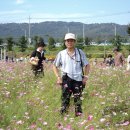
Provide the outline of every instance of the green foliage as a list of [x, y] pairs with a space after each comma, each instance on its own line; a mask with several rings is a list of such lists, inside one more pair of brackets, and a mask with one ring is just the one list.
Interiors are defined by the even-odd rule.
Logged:
[[92, 40], [92, 38], [86, 37], [85, 38], [85, 45], [90, 45], [90, 43]]
[[55, 41], [53, 37], [49, 37], [48, 42], [48, 49], [51, 50], [51, 49], [55, 48]]
[[127, 32], [130, 37], [130, 23], [127, 28]]
[[102, 53], [88, 53], [86, 54], [88, 58], [104, 58], [104, 54]]
[[39, 41], [39, 36], [34, 36], [33, 39], [35, 43], [35, 46]]
[[13, 40], [13, 37], [8, 37], [7, 39], [6, 37], [7, 43], [7, 47], [8, 51], [12, 51], [13, 49], [13, 47], [15, 43]]
[[62, 51], [64, 49], [66, 49], [65, 43], [63, 43], [63, 45], [61, 47]]
[[96, 41], [98, 44], [102, 43], [102, 39], [101, 36], [97, 36], [99, 37], [96, 37]]
[[1, 39], [0, 37], [0, 45], [2, 45], [3, 41], [2, 37]]
[[77, 41], [76, 39], [77, 43], [83, 43], [83, 38], [81, 37], [77, 37]]
[[37, 48], [37, 45], [39, 42], [44, 43], [44, 39], [42, 37], [38, 36], [34, 36], [33, 38], [34, 42], [35, 46], [34, 44], [35, 48]]
[[26, 36], [22, 36], [19, 40], [19, 44], [18, 45], [20, 49], [21, 52], [24, 52], [27, 48], [27, 39], [24, 37]]
[[113, 38], [112, 42], [113, 46], [117, 47], [120, 51], [121, 47], [122, 37], [118, 35], [114, 38]]
[[76, 43], [75, 47], [81, 49], [83, 49], [84, 48], [83, 43]]
[[[77, 42], [76, 47], [82, 49], [86, 54], [88, 58], [103, 58], [104, 54], [104, 46], [91, 45], [83, 46], [82, 44], [78, 44]], [[54, 58], [55, 57], [57, 53], [61, 50], [65, 49], [66, 47], [64, 45], [63, 43], [63, 46], [59, 47], [51, 48], [51, 49], [50, 51], [48, 47], [45, 47], [46, 51], [46, 53], [48, 56], [53, 54]], [[121, 52], [123, 52], [124, 56], [127, 57], [130, 49], [130, 46], [128, 45], [121, 45]], [[106, 57], [108, 54], [112, 54], [113, 56], [113, 45], [107, 45], [109, 46], [105, 46], [105, 51]], [[24, 56], [28, 54], [32, 54], [30, 53], [35, 49], [34, 46], [29, 46], [26, 50], [26, 51], [21, 54], [20, 53], [21, 57], [22, 55]], [[19, 58], [19, 50], [18, 46], [15, 46], [14, 52], [15, 50], [16, 56], [18, 56]]]

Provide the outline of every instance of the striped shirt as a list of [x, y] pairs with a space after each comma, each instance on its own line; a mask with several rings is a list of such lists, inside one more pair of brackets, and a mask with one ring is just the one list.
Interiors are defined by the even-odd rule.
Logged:
[[[73, 55], [71, 56], [68, 54], [67, 49], [60, 51], [57, 56], [53, 63], [56, 67], [60, 67], [61, 71], [62, 76], [63, 75], [66, 74], [71, 78], [77, 81], [82, 81], [82, 74], [81, 59], [82, 61], [83, 66], [86, 66], [88, 63], [88, 61], [86, 57], [84, 52], [80, 49], [79, 48], [79, 52], [77, 48], [75, 48], [75, 51]], [[80, 55], [79, 53], [80, 50]], [[80, 56], [81, 54], [81, 58]]]

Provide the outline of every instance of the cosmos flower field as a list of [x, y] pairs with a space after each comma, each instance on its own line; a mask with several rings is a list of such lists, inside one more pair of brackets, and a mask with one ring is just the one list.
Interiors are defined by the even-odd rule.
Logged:
[[0, 130], [62, 130], [130, 130], [130, 72], [126, 72], [125, 68], [103, 68], [96, 66], [92, 66], [89, 78], [86, 87], [83, 92], [82, 101], [83, 114], [79, 117], [75, 117], [74, 111], [73, 96], [71, 98], [70, 106], [68, 114], [61, 116], [59, 112], [61, 103], [61, 87], [56, 84], [56, 78], [52, 70], [52, 63], [45, 63], [44, 69], [45, 73], [45, 76], [36, 78], [33, 75], [31, 71], [31, 67], [29, 63], [21, 62], [16, 63], [14, 62], [2, 62], [1, 60], [0, 65]]

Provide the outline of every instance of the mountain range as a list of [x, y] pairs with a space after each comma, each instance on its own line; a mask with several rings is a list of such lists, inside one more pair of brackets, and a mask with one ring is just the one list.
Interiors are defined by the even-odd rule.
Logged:
[[30, 31], [30, 37], [37, 36], [41, 36], [44, 38], [46, 38], [50, 36], [54, 38], [63, 38], [65, 34], [65, 33], [70, 32], [74, 33], [78, 36], [76, 37], [82, 37], [83, 35], [88, 37], [95, 38], [97, 38], [98, 37], [106, 39], [105, 38], [113, 37], [115, 34], [118, 35], [127, 37], [128, 35], [126, 29], [127, 31], [127, 25], [121, 25], [113, 23], [104, 23], [86, 24], [78, 22], [64, 22], [60, 21], [56, 22], [52, 21], [45, 21], [47, 22], [33, 23], [8, 23], [0, 24], [0, 38], [4, 38], [9, 37], [18, 38], [22, 36], [24, 36], [29, 37], [29, 29]]

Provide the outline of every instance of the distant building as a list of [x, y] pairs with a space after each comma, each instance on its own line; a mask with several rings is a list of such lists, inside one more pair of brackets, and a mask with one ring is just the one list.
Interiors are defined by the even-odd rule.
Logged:
[[99, 45], [95, 42], [90, 42], [90, 45]]
[[55, 43], [55, 47], [61, 47], [62, 45], [62, 43]]
[[105, 43], [106, 42], [98, 44], [98, 46], [103, 46], [106, 45], [104, 46], [111, 45], [113, 44], [108, 42]]
[[126, 45], [130, 45], [130, 43], [122, 43], [120, 44]]

